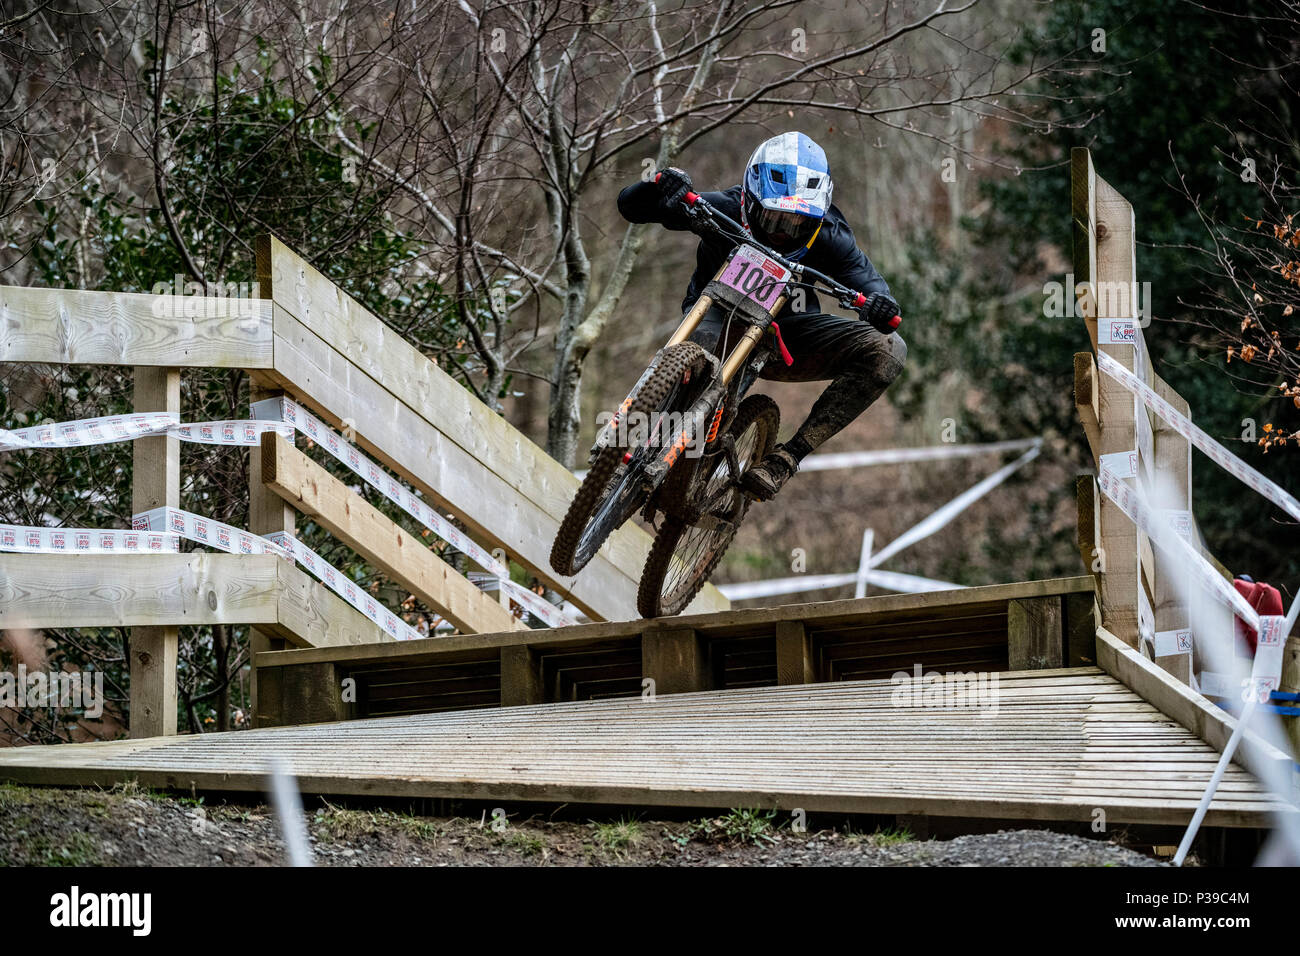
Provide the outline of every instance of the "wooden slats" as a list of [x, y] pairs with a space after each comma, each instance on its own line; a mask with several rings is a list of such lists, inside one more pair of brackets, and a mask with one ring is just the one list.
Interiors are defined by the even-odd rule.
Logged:
[[[273, 299], [275, 368], [266, 378], [294, 393], [336, 428], [345, 420], [358, 424], [358, 442], [464, 521], [487, 546], [501, 548], [596, 619], [623, 620], [635, 614], [636, 570], [643, 565], [650, 538], [634, 524], [618, 529], [583, 573], [572, 579], [557, 579], [547, 560], [552, 540], [579, 483], [575, 477], [378, 319], [273, 236], [259, 240], [258, 265], [264, 294]], [[710, 584], [692, 604], [697, 611], [724, 610], [730, 603]]]
[[[269, 761], [286, 759], [305, 792], [698, 807], [754, 806], [841, 812], [906, 813], [1043, 820], [1091, 820], [1096, 807], [1105, 808], [1108, 822], [1182, 824], [1188, 821], [1218, 755], [1213, 749], [1115, 680], [1092, 667], [1001, 674], [993, 708], [904, 706], [894, 700], [898, 687], [889, 681], [787, 686], [660, 696], [652, 700], [601, 700], [388, 718], [153, 741], [23, 748], [0, 753], [0, 778], [31, 783], [110, 783], [133, 778], [148, 786], [260, 791]], [[1232, 767], [1206, 819], [1209, 826], [1267, 826], [1273, 802], [1243, 770]]]
[[0, 362], [262, 369], [271, 367], [271, 302], [257, 299], [158, 296], [150, 294], [87, 291], [0, 286]]
[[0, 554], [0, 628], [94, 627], [99, 626], [178, 626], [220, 623], [262, 625], [293, 645], [307, 648], [392, 642], [391, 637], [308, 575], [274, 555], [237, 555], [195, 552], [186, 554], [116, 556], [112, 555], [68, 555]]
[[279, 435], [267, 431], [262, 437], [261, 450], [262, 481], [299, 511], [315, 518], [323, 527], [462, 631], [483, 632], [518, 630], [524, 628], [495, 597], [485, 593], [414, 537]]
[[[262, 673], [332, 662], [364, 684], [367, 673], [383, 669], [395, 683], [403, 669], [417, 676], [426, 666], [446, 664], [469, 656], [528, 650], [530, 665], [518, 673], [529, 680], [535, 667], [537, 682], [526, 685], [538, 698], [518, 701], [503, 672], [499, 701], [514, 703], [578, 700], [639, 696], [652, 678], [656, 694], [800, 683], [888, 678], [900, 672], [1004, 671], [1009, 667], [1009, 611], [1023, 601], [1032, 607], [1045, 602], [1056, 611], [1037, 620], [1036, 633], [1055, 655], [1034, 657], [1035, 666], [1082, 662], [1077, 647], [1066, 661], [1068, 620], [1061, 610], [1068, 599], [1077, 598], [1073, 627], [1087, 630], [1087, 658], [1092, 660], [1092, 598], [1090, 577], [903, 596], [899, 595], [656, 621], [609, 623], [536, 631], [437, 638], [335, 654], [285, 652], [257, 655], [254, 664]], [[413, 675], [410, 710], [438, 711], [465, 704]], [[290, 707], [279, 709], [277, 723], [298, 723]], [[736, 616], [745, 614], [750, 626], [737, 627]], [[428, 692], [422, 702], [414, 692], [417, 684]], [[483, 698], [483, 706], [497, 706], [498, 701]]]

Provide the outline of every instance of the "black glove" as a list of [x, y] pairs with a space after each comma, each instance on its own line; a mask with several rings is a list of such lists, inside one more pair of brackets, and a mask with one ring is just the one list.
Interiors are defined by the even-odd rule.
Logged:
[[861, 319], [883, 334], [889, 334], [895, 331], [901, 323], [900, 306], [889, 295], [880, 293], [873, 293], [866, 296], [864, 302], [859, 308], [859, 315]]
[[683, 170], [675, 167], [671, 167], [660, 171], [656, 177], [656, 183], [660, 192], [662, 207], [669, 210], [674, 210], [688, 192], [692, 191], [693, 184], [690, 175]]

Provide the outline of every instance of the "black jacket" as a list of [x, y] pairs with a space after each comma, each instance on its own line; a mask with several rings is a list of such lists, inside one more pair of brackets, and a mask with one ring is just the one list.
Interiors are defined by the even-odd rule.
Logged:
[[[890, 292], [887, 283], [857, 245], [853, 232], [836, 206], [832, 203], [825, 217], [823, 225], [812, 246], [800, 262], [828, 275], [849, 288], [865, 294]], [[622, 190], [617, 201], [620, 214], [632, 223], [659, 223], [671, 230], [689, 230], [689, 222], [684, 213], [666, 211], [661, 205], [658, 187], [654, 182], [637, 182]], [[685, 312], [698, 298], [705, 285], [712, 279], [735, 244], [720, 237], [708, 236], [700, 239], [696, 255], [696, 268], [691, 278], [682, 307]], [[724, 191], [701, 193], [704, 199], [724, 214], [739, 222], [742, 187], [738, 184]], [[804, 312], [817, 312], [821, 309], [816, 295], [809, 291], [805, 295]], [[781, 315], [789, 315], [792, 310], [789, 301]]]

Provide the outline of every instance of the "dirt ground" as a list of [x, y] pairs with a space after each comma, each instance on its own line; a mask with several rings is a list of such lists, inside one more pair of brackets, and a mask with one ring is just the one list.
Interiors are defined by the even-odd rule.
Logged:
[[[478, 818], [420, 816], [387, 809], [350, 809], [319, 801], [306, 811], [314, 864], [326, 866], [587, 866], [592, 865], [709, 866], [1156, 866], [1158, 861], [1112, 842], [1040, 830], [1014, 830], [942, 840], [919, 840], [900, 830], [811, 829], [795, 833], [788, 816], [741, 810], [693, 820], [663, 821], [629, 817], [584, 821], [517, 815], [495, 820], [489, 812]], [[135, 865], [282, 866], [286, 856], [277, 821], [270, 807], [158, 794], [129, 785], [111, 790], [29, 788], [0, 784], [0, 866], [131, 866]]]

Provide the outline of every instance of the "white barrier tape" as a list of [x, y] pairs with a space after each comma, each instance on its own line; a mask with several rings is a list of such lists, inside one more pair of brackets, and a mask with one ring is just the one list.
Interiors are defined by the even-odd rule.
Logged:
[[158, 532], [167, 532], [232, 554], [272, 554], [284, 558], [290, 557], [284, 550], [263, 537], [221, 522], [172, 507], [163, 506], [133, 515], [132, 522], [134, 529]]
[[1104, 353], [1098, 353], [1098, 367], [1139, 397], [1148, 407], [1210, 458], [1230, 473], [1289, 514], [1295, 520], [1300, 521], [1300, 501], [1226, 449], [1115, 360]]
[[943, 505], [930, 515], [900, 535], [879, 551], [871, 560], [873, 566], [881, 564], [910, 545], [942, 529], [969, 506], [992, 490], [1041, 453], [1041, 442], [1035, 439], [1035, 444], [1021, 456], [1000, 468]]
[[19, 449], [79, 447], [135, 440], [139, 438], [168, 434], [186, 442], [223, 445], [256, 445], [265, 431], [274, 431], [292, 439], [292, 428], [279, 421], [227, 420], [181, 424], [177, 413], [138, 413], [38, 425], [15, 430], [0, 429], [0, 452]]
[[281, 532], [266, 537], [208, 518], [178, 509], [163, 506], [133, 516], [133, 526], [158, 532], [164, 531], [232, 554], [273, 554], [287, 561], [300, 563], [336, 593], [370, 620], [398, 640], [409, 640], [424, 636], [404, 622], [353, 582], [351, 578], [323, 560], [319, 555], [288, 534]]
[[[499, 578], [510, 597], [552, 628], [571, 624], [575, 621], [540, 596], [509, 579], [509, 569], [296, 402], [277, 398], [254, 404], [255, 419], [215, 421], [181, 424], [177, 413], [137, 413], [39, 425], [15, 430], [0, 429], [0, 452], [19, 449], [76, 447], [126, 441], [168, 433], [186, 442], [234, 446], [256, 446], [264, 433], [272, 431], [291, 441], [297, 429], [320, 444], [357, 475], [458, 550]], [[274, 417], [260, 418], [259, 407], [274, 412]], [[249, 534], [226, 526], [234, 534]], [[212, 540], [198, 539], [218, 547]]]
[[283, 420], [314, 441], [367, 484], [378, 491], [440, 538], [500, 580], [508, 595], [549, 626], [554, 627], [574, 624], [573, 620], [560, 609], [528, 589], [510, 580], [508, 568], [486, 549], [475, 542], [423, 500], [296, 401], [285, 396], [254, 402], [253, 413], [260, 420]]
[[35, 527], [0, 524], [0, 552], [31, 553], [124, 554], [179, 553], [179, 539], [175, 534], [142, 532], [137, 530], [54, 528]]
[[1135, 488], [1127, 484], [1113, 472], [1103, 466], [1100, 470], [1098, 483], [1103, 493], [1108, 497], [1161, 549], [1182, 556], [1184, 565], [1192, 569], [1200, 583], [1232, 608], [1241, 619], [1258, 632], [1259, 615], [1227, 580], [1179, 534], [1165, 521], [1156, 519]]
[[291, 555], [291, 559], [299, 562], [354, 608], [397, 640], [409, 640], [420, 639], [427, 636], [403, 621], [357, 584], [348, 576], [323, 560], [317, 553], [292, 536], [284, 532], [277, 532], [269, 536], [269, 541]]

